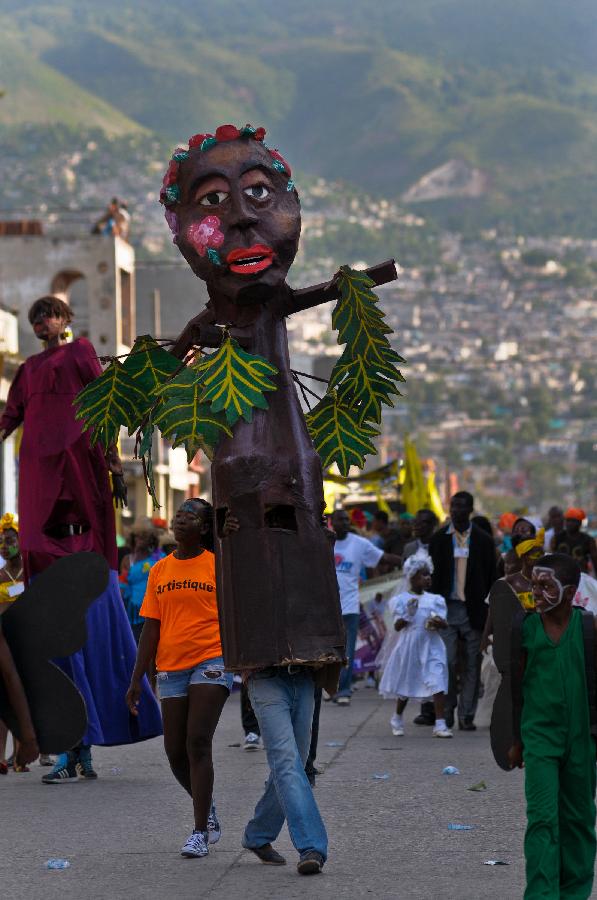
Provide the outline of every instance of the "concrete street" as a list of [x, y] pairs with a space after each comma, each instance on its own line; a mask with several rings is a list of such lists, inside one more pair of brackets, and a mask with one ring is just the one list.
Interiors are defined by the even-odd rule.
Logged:
[[[456, 734], [452, 741], [432, 739], [430, 729], [408, 725], [405, 738], [393, 738], [388, 725], [393, 703], [381, 700], [374, 690], [360, 689], [347, 709], [324, 703], [318, 766], [324, 769], [315, 789], [330, 836], [330, 856], [322, 876], [302, 877], [295, 872], [296, 856], [285, 829], [276, 846], [289, 859], [286, 868], [266, 867], [239, 845], [243, 828], [260, 793], [267, 771], [264, 751], [247, 753], [237, 745], [242, 739], [238, 693], [228, 700], [215, 741], [216, 797], [224, 835], [205, 860], [186, 860], [177, 855], [192, 826], [191, 802], [172, 777], [159, 739], [129, 748], [94, 749], [100, 780], [45, 787], [38, 781], [44, 770], [34, 765], [30, 774], [0, 776], [0, 897], [4, 900], [129, 900], [153, 897], [163, 900], [293, 900], [297, 898], [351, 898], [514, 900], [523, 896], [524, 872], [522, 845], [524, 822], [522, 773], [501, 773], [490, 756], [487, 730]], [[63, 871], [47, 871], [44, 866], [49, 857], [68, 858], [72, 867]], [[460, 768], [461, 776], [443, 776], [442, 770], [448, 763]], [[448, 823], [472, 824], [473, 831], [449, 831]], [[488, 784], [486, 792], [470, 792], [467, 788], [483, 780]], [[484, 866], [487, 859], [504, 860], [509, 866]], [[416, 715], [415, 703], [406, 708], [407, 724]], [[374, 774], [389, 774], [386, 780], [373, 779]], [[342, 742], [340, 747], [325, 746], [329, 742]]]

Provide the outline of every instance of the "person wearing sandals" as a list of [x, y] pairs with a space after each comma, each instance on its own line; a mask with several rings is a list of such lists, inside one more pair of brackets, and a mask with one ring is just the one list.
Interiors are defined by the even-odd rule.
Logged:
[[149, 670], [152, 659], [156, 658], [158, 689], [162, 707], [165, 751], [175, 778], [193, 799], [194, 828], [181, 850], [181, 855], [188, 858], [200, 858], [208, 855], [210, 845], [220, 839], [221, 831], [212, 797], [214, 776], [212, 757], [212, 739], [224, 705], [232, 688], [233, 675], [224, 671], [216, 597], [215, 560], [213, 552], [213, 511], [210, 504], [200, 498], [185, 501], [175, 515], [172, 528], [177, 545], [173, 553], [156, 563], [149, 573], [147, 588], [140, 613], [145, 620], [139, 643], [136, 662], [126, 700], [131, 712], [136, 715], [143, 675]]

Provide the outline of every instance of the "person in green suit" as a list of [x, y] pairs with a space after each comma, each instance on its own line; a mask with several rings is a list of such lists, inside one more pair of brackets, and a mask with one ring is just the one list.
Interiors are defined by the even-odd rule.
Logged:
[[520, 727], [509, 755], [511, 767], [526, 767], [525, 790], [527, 806], [527, 825], [525, 837], [526, 881], [525, 900], [565, 898], [583, 900], [590, 897], [592, 891], [596, 845], [595, 823], [596, 751], [591, 729], [595, 677], [594, 664], [595, 622], [588, 619], [589, 630], [582, 619], [588, 614], [571, 606], [581, 575], [576, 560], [562, 554], [550, 554], [539, 558], [532, 571], [532, 589], [537, 611], [525, 617], [522, 627], [522, 669]]

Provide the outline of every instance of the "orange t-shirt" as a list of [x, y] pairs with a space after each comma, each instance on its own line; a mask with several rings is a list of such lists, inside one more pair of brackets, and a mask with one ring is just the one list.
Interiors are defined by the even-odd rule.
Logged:
[[215, 556], [205, 549], [199, 556], [181, 561], [171, 554], [156, 563], [150, 571], [145, 595], [140, 612], [140, 616], [159, 620], [161, 624], [156, 663], [158, 671], [174, 671], [192, 668], [202, 662], [222, 655], [216, 597]]

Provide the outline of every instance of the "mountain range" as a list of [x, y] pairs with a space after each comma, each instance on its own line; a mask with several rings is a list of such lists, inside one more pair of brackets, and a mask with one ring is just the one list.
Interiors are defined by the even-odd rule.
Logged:
[[[0, 134], [35, 125], [61, 126], [76, 133], [99, 128], [108, 136], [153, 134], [174, 144], [225, 122], [263, 124], [290, 161], [311, 175], [339, 179], [380, 196], [434, 197], [416, 205], [444, 222], [483, 225], [502, 220], [520, 228], [590, 233], [597, 194], [597, 4], [592, 0], [466, 0], [301, 0], [215, 0], [210, 4], [184, 0], [168, 6], [159, 0], [21, 0], [0, 0], [0, 18]], [[483, 187], [474, 197], [451, 186], [443, 196], [412, 190], [420, 180], [450, 162], [460, 174], [465, 163]]]

